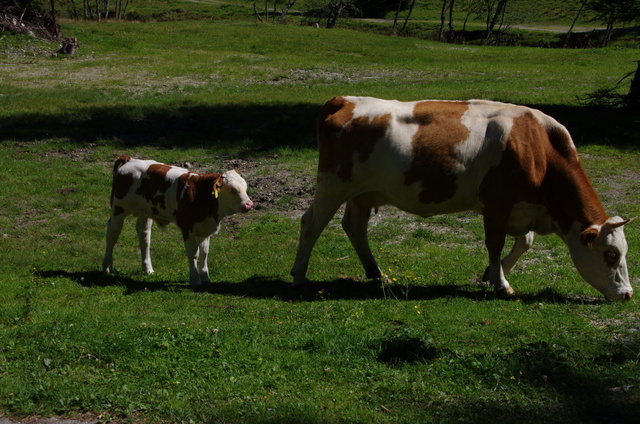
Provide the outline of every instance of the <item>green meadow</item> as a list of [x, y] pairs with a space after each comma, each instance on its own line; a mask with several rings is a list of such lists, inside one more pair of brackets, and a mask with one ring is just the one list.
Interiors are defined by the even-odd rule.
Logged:
[[[78, 54], [68, 57], [52, 55], [58, 46], [0, 32], [0, 419], [41, 416], [88, 417], [101, 422], [290, 423], [540, 422], [555, 423], [632, 423], [640, 412], [640, 318], [637, 300], [611, 304], [579, 277], [562, 242], [557, 236], [539, 237], [508, 279], [518, 295], [510, 300], [499, 299], [480, 279], [487, 263], [481, 217], [468, 213], [421, 219], [386, 207], [372, 218], [369, 241], [391, 283], [368, 282], [336, 216], [321, 237], [311, 258], [309, 287], [301, 291], [289, 288], [300, 218], [313, 196], [316, 160], [315, 115], [323, 102], [338, 94], [364, 95], [403, 100], [484, 98], [531, 105], [555, 117], [571, 130], [585, 167], [608, 213], [628, 218], [640, 215], [640, 124], [637, 112], [588, 106], [580, 99], [597, 89], [613, 86], [636, 66], [640, 50], [621, 47], [581, 50], [448, 45], [420, 39], [385, 36], [341, 28], [330, 30], [294, 25], [262, 25], [245, 19], [160, 22], [63, 22], [63, 34], [79, 38]], [[113, 159], [122, 154], [189, 166], [204, 173], [236, 168], [246, 179], [257, 210], [223, 220], [221, 232], [212, 238], [209, 266], [213, 283], [200, 293], [189, 289], [187, 263], [178, 229], [154, 229], [151, 246], [155, 275], [142, 275], [134, 219], [128, 220], [115, 251], [113, 276], [101, 274]], [[627, 261], [636, 292], [640, 257], [640, 227], [637, 222], [624, 228], [630, 248]]]

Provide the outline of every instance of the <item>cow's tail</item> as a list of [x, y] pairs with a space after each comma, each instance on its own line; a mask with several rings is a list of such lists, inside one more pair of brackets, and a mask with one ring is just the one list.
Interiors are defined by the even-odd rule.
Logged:
[[118, 170], [125, 164], [131, 160], [131, 156], [121, 156], [115, 160], [113, 168], [113, 177], [111, 190], [110, 201], [110, 205], [113, 206], [114, 196], [114, 187], [116, 183], [116, 175]]

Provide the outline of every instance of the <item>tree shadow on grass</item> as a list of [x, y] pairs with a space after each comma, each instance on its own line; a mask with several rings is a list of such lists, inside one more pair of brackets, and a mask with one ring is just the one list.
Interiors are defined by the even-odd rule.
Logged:
[[613, 146], [635, 150], [640, 148], [640, 115], [638, 111], [627, 109], [590, 106], [538, 105], [531, 105], [552, 117], [568, 128], [576, 145], [602, 145]]
[[[208, 293], [260, 299], [271, 299], [283, 301], [309, 302], [331, 300], [369, 300], [382, 299], [406, 301], [464, 298], [476, 301], [489, 301], [503, 299], [496, 295], [490, 286], [479, 284], [469, 284], [457, 285], [453, 284], [421, 285], [386, 284], [373, 280], [363, 281], [351, 278], [341, 278], [330, 281], [312, 281], [300, 288], [292, 288], [290, 282], [277, 277], [267, 276], [254, 276], [241, 282], [213, 282], [193, 291], [197, 293]], [[67, 278], [85, 287], [94, 287], [121, 286], [126, 287], [126, 294], [148, 291], [158, 291], [177, 292], [192, 291], [188, 282], [166, 281], [148, 281], [117, 273], [108, 275], [99, 271], [73, 272], [63, 270], [37, 271], [38, 278]], [[507, 300], [519, 301], [528, 304], [539, 302], [565, 304], [600, 304], [607, 301], [601, 298], [568, 296], [549, 288], [536, 293], [518, 295]]]
[[315, 118], [320, 105], [304, 103], [292, 104], [248, 105], [193, 105], [153, 107], [122, 106], [90, 107], [69, 113], [49, 114], [27, 114], [1, 118], [0, 123], [0, 140], [14, 140], [24, 142], [31, 142], [45, 139], [58, 138], [83, 145], [101, 140], [110, 140], [121, 144], [125, 149], [140, 146], [150, 146], [160, 148], [214, 147], [233, 153], [255, 154], [278, 147], [315, 147]]
[[[231, 105], [171, 104], [156, 107], [123, 105], [80, 108], [76, 110], [54, 114], [38, 114], [30, 113], [5, 117], [0, 120], [0, 141], [7, 140], [34, 142], [46, 139], [63, 139], [82, 145], [102, 140], [108, 140], [121, 144], [123, 148], [134, 148], [138, 146], [165, 148], [212, 147], [226, 153], [253, 155], [279, 147], [315, 147], [315, 120], [321, 104], [299, 102], [292, 104], [235, 104]], [[600, 144], [631, 148], [640, 148], [640, 116], [634, 111], [600, 107], [549, 105], [532, 105], [555, 118], [567, 127], [578, 145]]]

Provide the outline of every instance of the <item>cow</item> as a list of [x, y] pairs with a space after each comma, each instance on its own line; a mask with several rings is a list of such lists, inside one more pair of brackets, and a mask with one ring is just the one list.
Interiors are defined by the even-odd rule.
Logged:
[[[316, 193], [311, 205], [302, 217], [297, 254], [291, 272], [294, 286], [304, 286], [311, 253], [318, 237], [342, 204], [346, 203], [342, 225], [360, 259], [368, 278], [379, 279], [384, 278], [368, 245], [367, 228], [371, 211], [383, 205], [393, 205], [404, 211], [424, 217], [463, 211], [476, 211], [482, 215], [489, 263], [483, 279], [490, 281], [498, 295], [509, 297], [515, 294], [505, 277], [513, 268], [519, 257], [532, 246], [534, 233], [542, 235], [554, 233], [562, 238], [580, 275], [609, 300], [630, 300], [633, 294], [625, 258], [628, 248], [622, 228], [631, 221], [607, 216], [580, 162], [575, 146], [567, 129], [554, 119], [533, 108], [485, 100], [453, 101], [432, 100], [409, 102], [362, 97], [345, 96], [331, 99], [321, 108], [317, 121], [317, 137], [319, 152]], [[515, 242], [510, 252], [501, 260], [506, 235], [514, 236]]]
[[106, 250], [102, 265], [104, 273], [112, 273], [113, 250], [122, 229], [125, 218], [132, 213], [137, 217], [136, 227], [142, 259], [142, 268], [145, 275], [154, 273], [150, 257], [151, 224], [154, 220], [161, 228], [171, 223], [177, 225], [181, 232], [189, 264], [191, 288], [197, 288], [210, 281], [207, 264], [210, 236], [218, 232], [221, 220], [225, 217], [240, 212], [248, 212], [254, 207], [246, 192], [247, 188], [246, 181], [233, 169], [222, 174], [212, 173], [204, 174], [150, 160], [139, 160], [124, 155], [114, 161], [111, 197], [111, 215], [107, 223], [106, 240]]

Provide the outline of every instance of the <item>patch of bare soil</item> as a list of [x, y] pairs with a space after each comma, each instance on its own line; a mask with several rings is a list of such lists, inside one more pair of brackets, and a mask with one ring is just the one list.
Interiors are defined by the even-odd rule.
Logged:
[[295, 172], [280, 166], [273, 172], [264, 172], [270, 166], [269, 162], [277, 159], [276, 154], [265, 158], [232, 159], [224, 161], [224, 169], [237, 169], [245, 179], [250, 188], [252, 201], [256, 204], [256, 210], [266, 209], [281, 212], [296, 212], [306, 210], [311, 203], [314, 191], [315, 172]]

